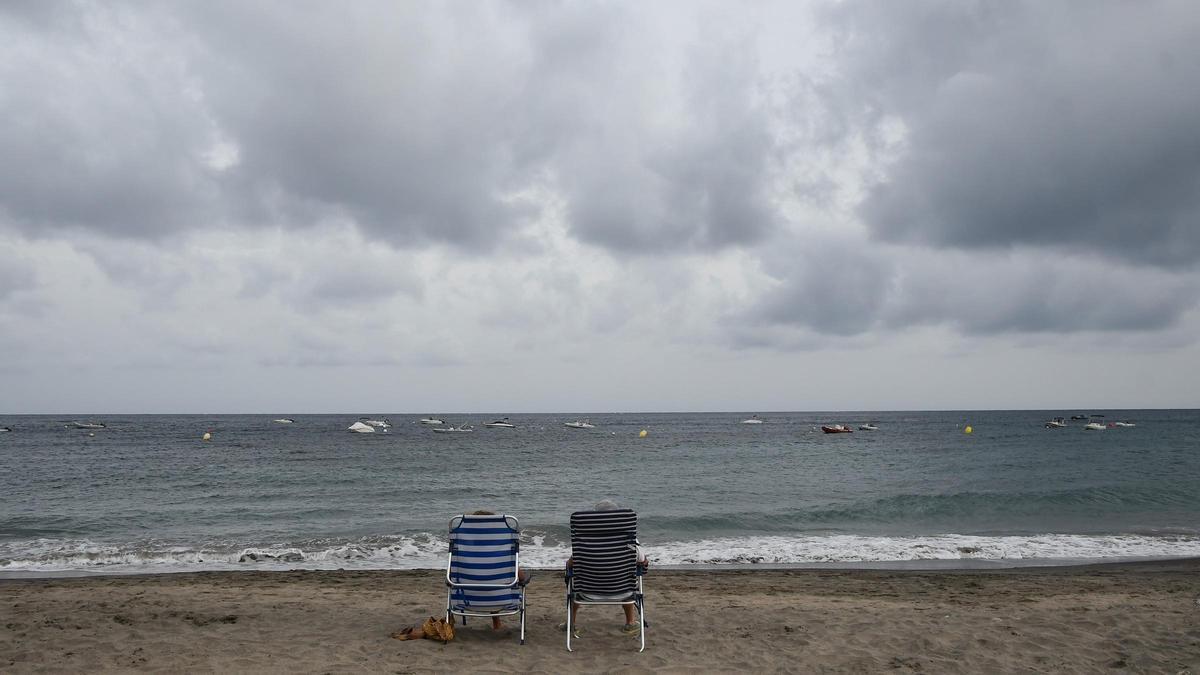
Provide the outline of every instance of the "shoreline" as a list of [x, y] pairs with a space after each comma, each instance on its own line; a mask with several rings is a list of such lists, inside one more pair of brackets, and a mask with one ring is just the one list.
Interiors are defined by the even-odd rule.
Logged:
[[[737, 563], [723, 564], [655, 565], [655, 570], [667, 572], [780, 571], [876, 571], [950, 573], [1051, 570], [1122, 566], [1150, 566], [1200, 563], [1199, 556], [1154, 556], [1117, 558], [996, 560], [992, 559], [943, 559], [884, 561], [789, 563]], [[372, 573], [439, 572], [443, 567], [387, 568], [307, 568], [303, 567], [283, 568], [262, 568], [226, 569], [108, 570], [100, 569], [38, 570], [0, 570], [0, 582], [19, 579], [43, 579], [149, 577], [164, 575], [209, 574], [242, 574], [247, 573], [278, 574], [312, 572], [357, 572]], [[542, 573], [554, 573], [562, 568], [555, 566], [522, 565], [528, 569]]]
[[1200, 558], [1047, 567], [939, 570], [829, 569], [652, 570], [646, 578], [648, 631], [646, 652], [638, 654], [637, 641], [619, 633], [620, 611], [610, 607], [587, 607], [579, 613], [583, 634], [569, 654], [555, 625], [566, 612], [560, 572], [536, 571], [528, 592], [527, 644], [520, 646], [511, 617], [502, 631], [492, 631], [485, 620], [471, 621], [451, 643], [395, 641], [390, 633], [441, 612], [445, 596], [440, 570], [251, 571], [13, 579], [0, 579], [0, 671], [165, 670], [195, 672], [417, 672], [461, 670], [499, 672], [629, 671], [633, 672], [838, 671], [1006, 672], [1020, 670], [1091, 672], [1108, 669], [1175, 673], [1200, 669]]

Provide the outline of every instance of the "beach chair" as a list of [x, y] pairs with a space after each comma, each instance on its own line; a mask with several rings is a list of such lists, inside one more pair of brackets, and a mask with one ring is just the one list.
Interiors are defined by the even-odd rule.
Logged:
[[572, 602], [581, 605], [633, 605], [637, 610], [640, 627], [640, 653], [645, 647], [646, 622], [642, 579], [644, 567], [638, 564], [637, 516], [630, 508], [604, 511], [587, 511], [573, 513], [570, 518], [572, 550], [572, 564], [567, 571], [567, 619], [566, 632], [567, 650], [571, 651], [571, 640], [574, 628], [571, 624]]
[[467, 617], [488, 617], [520, 615], [520, 643], [525, 643], [525, 585], [519, 577], [519, 524], [515, 517], [504, 515], [460, 515], [451, 519], [449, 525], [449, 554], [446, 576], [447, 594], [446, 613], [448, 622], [452, 622], [454, 616], [460, 616], [465, 626]]

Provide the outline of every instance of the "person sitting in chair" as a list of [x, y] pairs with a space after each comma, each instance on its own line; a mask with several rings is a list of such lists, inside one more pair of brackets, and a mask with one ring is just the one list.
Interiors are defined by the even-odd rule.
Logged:
[[[625, 622], [621, 630], [625, 634], [636, 636], [640, 633], [640, 625], [635, 614], [635, 607], [631, 604], [622, 604]], [[637, 564], [640, 569], [640, 573], [644, 574], [649, 567], [649, 560], [640, 545], [634, 544], [637, 555]], [[621, 508], [614, 500], [605, 499], [598, 502], [594, 507], [594, 511], [600, 512], [617, 510]], [[574, 637], [579, 637], [580, 631], [577, 620], [578, 603], [572, 603], [571, 610], [571, 623]], [[572, 569], [574, 560], [573, 556], [568, 558], [565, 564], [565, 569], [569, 576]], [[558, 624], [558, 629], [564, 632], [567, 628], [567, 622]]]
[[[519, 585], [523, 586], [529, 583], [530, 577], [529, 571], [518, 566], [517, 569], [517, 576], [519, 580]], [[503, 622], [500, 616], [491, 617], [493, 630], [501, 630], [503, 627]], [[493, 511], [485, 510], [477, 510], [470, 515], [496, 515]]]

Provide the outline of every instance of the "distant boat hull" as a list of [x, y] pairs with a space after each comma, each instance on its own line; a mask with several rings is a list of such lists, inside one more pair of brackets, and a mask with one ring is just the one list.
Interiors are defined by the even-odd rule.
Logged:
[[863, 424], [859, 426], [859, 430], [868, 431], [874, 431], [880, 428], [875, 425], [871, 424]]
[[72, 427], [80, 429], [102, 429], [106, 428], [106, 425], [102, 423], [95, 423], [79, 422], [75, 421], [77, 422], [72, 422]]
[[827, 434], [852, 433], [852, 429], [844, 425], [826, 425], [821, 427], [822, 431]]
[[594, 425], [588, 422], [584, 421], [573, 421], [564, 423], [564, 426], [571, 428], [584, 429], [590, 429], [594, 428]]
[[348, 429], [348, 431], [359, 433], [376, 433], [376, 428], [362, 422], [354, 422]]
[[422, 424], [431, 425], [443, 425], [444, 421], [440, 419], [426, 417], [418, 421]]
[[290, 418], [280, 418], [272, 420], [274, 423], [287, 424], [291, 424], [295, 423], [295, 420]]

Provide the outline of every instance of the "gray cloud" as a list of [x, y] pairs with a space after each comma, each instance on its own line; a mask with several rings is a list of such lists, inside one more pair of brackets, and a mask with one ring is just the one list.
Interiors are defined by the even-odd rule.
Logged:
[[[778, 223], [767, 194], [773, 148], [766, 112], [754, 102], [761, 79], [751, 36], [724, 29], [720, 15], [703, 16], [683, 25], [676, 45], [663, 45], [655, 19], [625, 6], [483, 4], [469, 12], [447, 5], [359, 5], [353, 8], [313, 7], [299, 13], [291, 3], [145, 6], [56, 6], [53, 12], [35, 3], [0, 14], [4, 80], [11, 94], [0, 101], [7, 124], [0, 132], [0, 153], [23, 169], [0, 176], [0, 209], [28, 233], [85, 228], [117, 236], [151, 238], [220, 224], [301, 226], [349, 217], [371, 236], [405, 248], [440, 243], [487, 248], [537, 215], [540, 204], [516, 196], [550, 181], [566, 204], [570, 231], [580, 239], [618, 251], [706, 250], [761, 241]], [[659, 48], [683, 54], [679, 61], [655, 59]]]
[[998, 2], [956, 3], [932, 1], [913, 4], [846, 3], [833, 12], [844, 32], [843, 75], [859, 111], [900, 117], [908, 128], [907, 150], [863, 203], [860, 213], [876, 234], [885, 239], [970, 249], [1016, 245], [1047, 246], [1064, 251], [1097, 251], [1114, 258], [1161, 265], [1191, 264], [1200, 260], [1200, 96], [1200, 9], [1188, 2], [1099, 2], [1058, 4]]
[[[829, 339], [929, 325], [948, 325], [967, 335], [1103, 332], [1149, 332], [1171, 328], [1200, 302], [1200, 280], [1194, 274], [1156, 271], [1129, 265], [1116, 265], [1094, 257], [1063, 257], [1046, 251], [979, 258], [961, 253], [916, 252], [902, 248], [864, 249], [842, 239], [811, 240], [808, 252], [780, 266], [779, 286], [750, 311], [738, 315], [729, 333], [738, 346], [777, 346], [789, 348], [814, 349], [829, 345]], [[801, 340], [787, 328], [809, 336]]]
[[875, 253], [862, 250], [854, 240], [828, 240], [806, 248], [800, 256], [788, 262], [789, 270], [781, 285], [765, 298], [749, 317], [753, 323], [799, 325], [818, 333], [843, 336], [862, 333], [874, 327], [886, 305], [895, 273], [892, 262]]
[[666, 106], [680, 105], [679, 128], [655, 131], [645, 120], [662, 112], [641, 109], [643, 102], [625, 100], [637, 92], [611, 91], [618, 104], [601, 106], [586, 112], [588, 124], [600, 133], [580, 134], [558, 167], [567, 190], [572, 231], [582, 239], [619, 251], [702, 250], [759, 243], [779, 222], [770, 201], [769, 180], [775, 150], [768, 114], [758, 102], [761, 77], [753, 48], [743, 37], [725, 35], [709, 27], [699, 43], [686, 47], [678, 101], [663, 101]]
[[0, 128], [0, 152], [6, 167], [0, 179], [0, 214], [29, 232], [42, 232], [46, 228], [90, 228], [116, 234], [151, 237], [181, 227], [212, 223], [221, 205], [212, 199], [220, 182], [205, 166], [199, 156], [209, 143], [209, 123], [200, 107], [185, 101], [181, 93], [184, 71], [178, 59], [139, 41], [122, 42], [113, 38], [135, 19], [119, 10], [97, 11], [82, 16], [65, 11], [62, 5], [8, 7], [28, 14], [0, 13], [0, 114], [6, 121]]
[[30, 262], [10, 258], [0, 260], [0, 301], [4, 300], [16, 292], [29, 290], [35, 287], [37, 279], [36, 271]]

